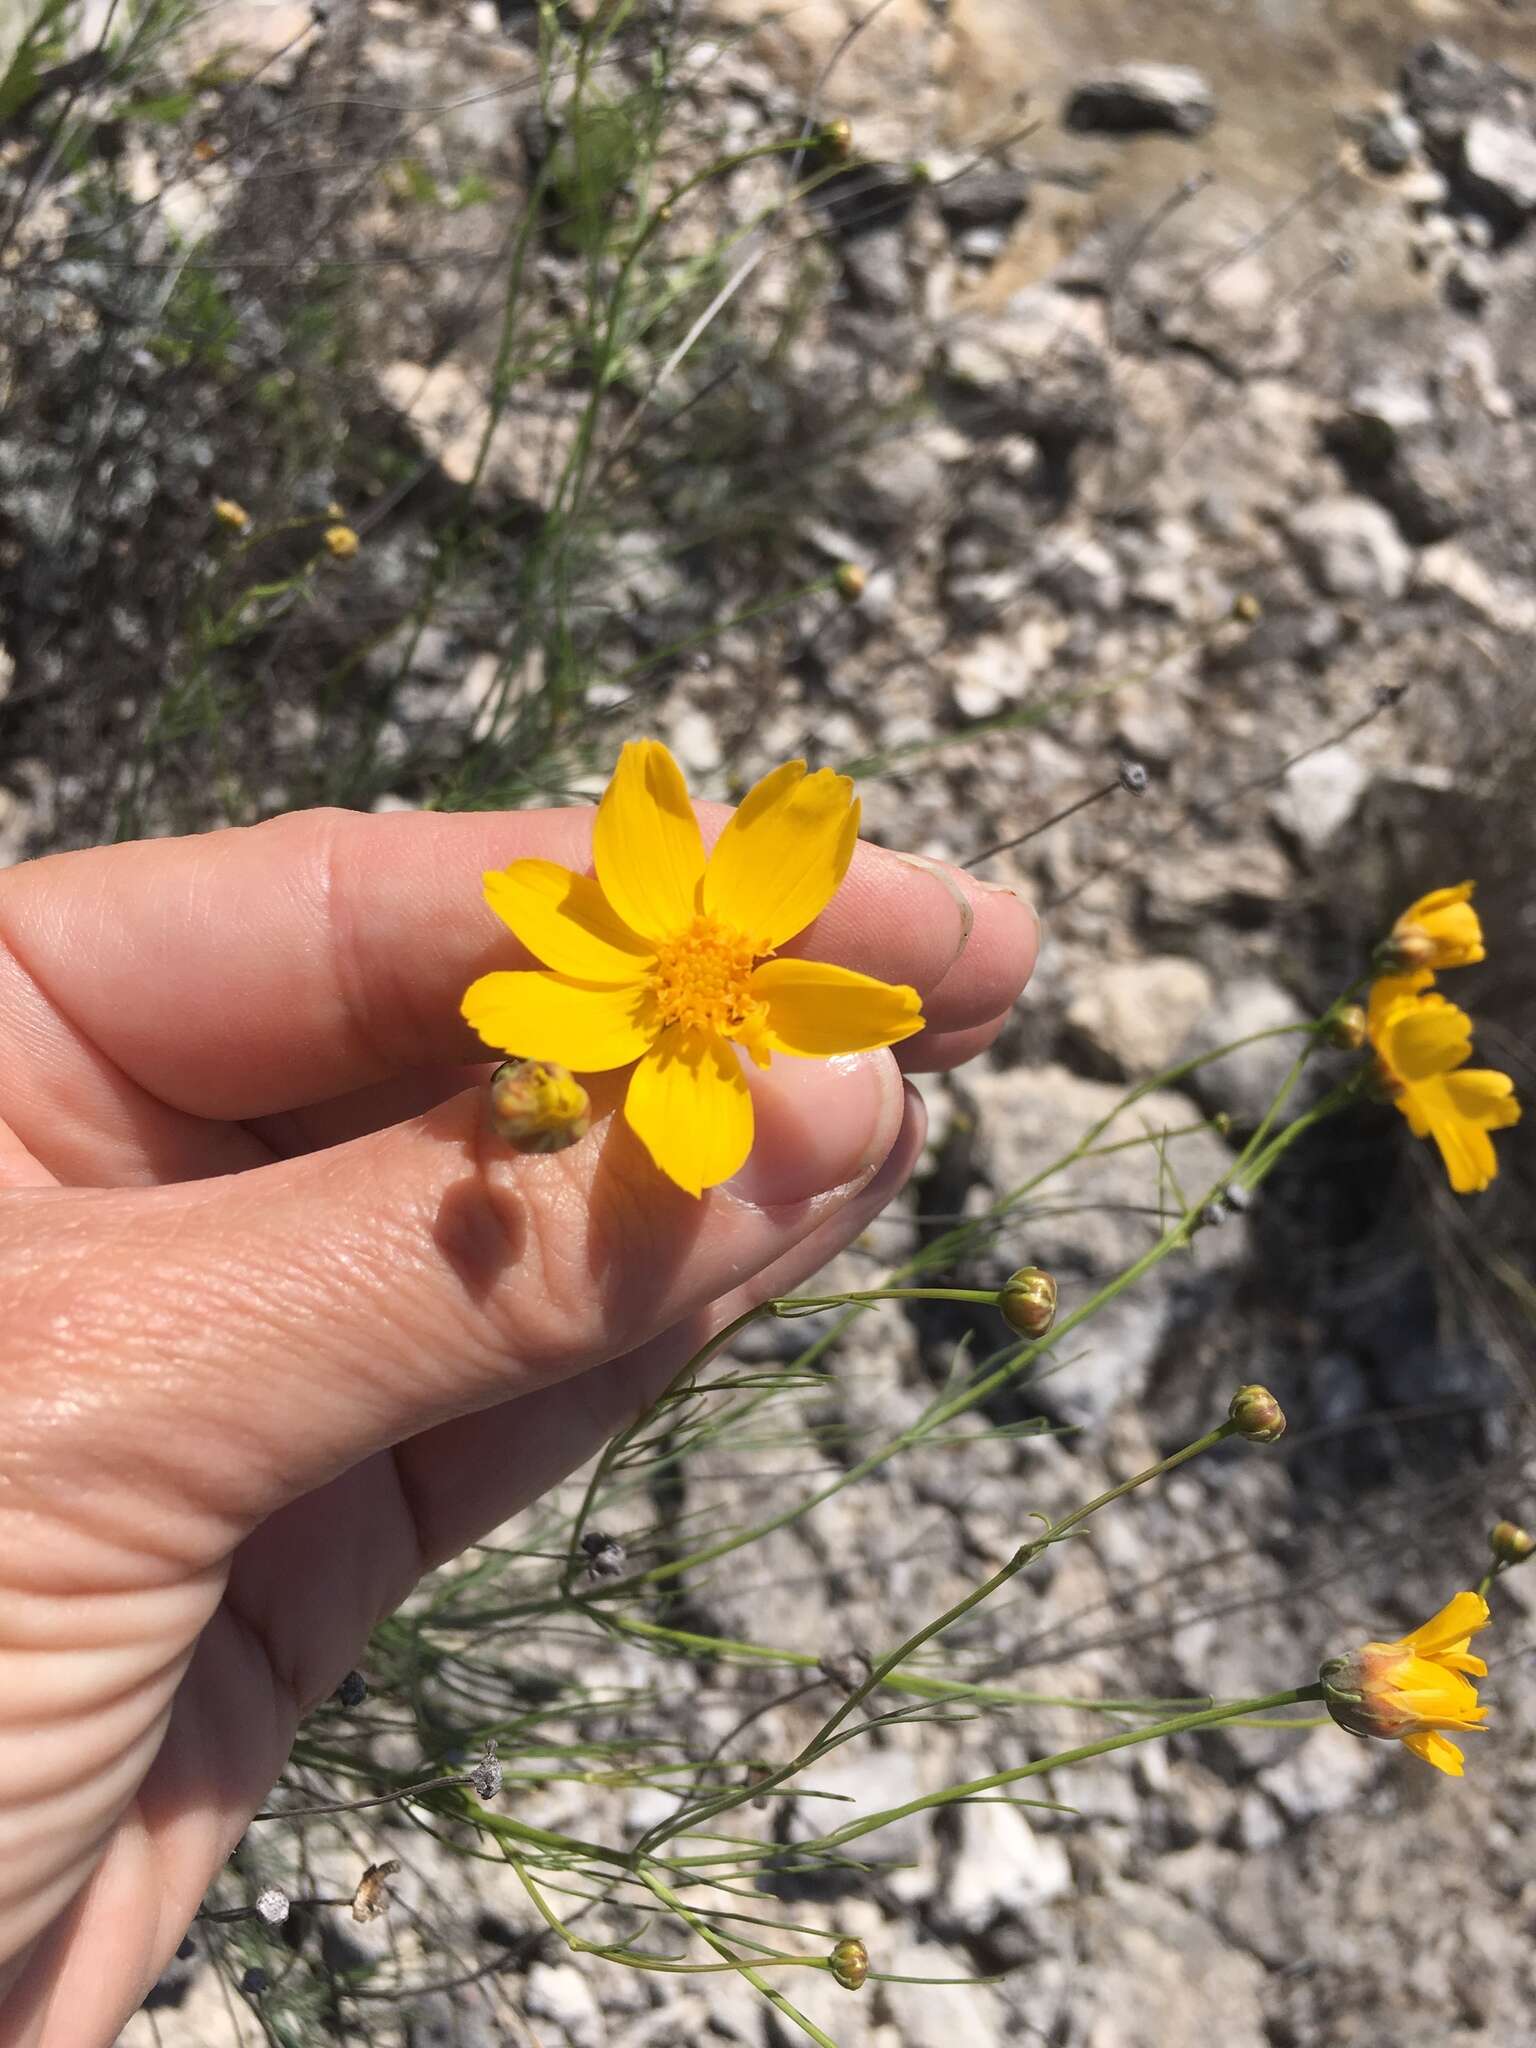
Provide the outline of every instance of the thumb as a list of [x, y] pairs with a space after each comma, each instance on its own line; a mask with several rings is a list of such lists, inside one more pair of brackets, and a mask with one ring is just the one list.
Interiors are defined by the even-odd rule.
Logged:
[[89, 1499], [94, 1533], [129, 1540], [152, 1525], [157, 1551], [200, 1564], [220, 1557], [262, 1517], [373, 1453], [438, 1423], [553, 1383], [637, 1347], [783, 1256], [881, 1168], [902, 1127], [903, 1086], [887, 1051], [817, 1063], [787, 1058], [752, 1076], [758, 1138], [739, 1176], [696, 1200], [663, 1179], [617, 1110], [624, 1076], [600, 1077], [592, 1134], [562, 1155], [513, 1156], [486, 1129], [479, 1090], [465, 1093], [418, 1118], [327, 1151], [210, 1181], [138, 1190], [18, 1190], [0, 1232], [0, 1298], [14, 1303], [8, 1428], [0, 1431], [0, 1484], [12, 1477], [20, 1503], [45, 1509]]

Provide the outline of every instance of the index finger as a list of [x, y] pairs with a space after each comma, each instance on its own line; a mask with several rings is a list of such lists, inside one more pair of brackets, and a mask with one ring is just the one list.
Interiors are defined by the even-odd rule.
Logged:
[[[590, 860], [592, 809], [505, 814], [301, 812], [252, 827], [53, 856], [0, 876], [0, 997], [0, 1053], [13, 1070], [37, 1030], [37, 997], [141, 1090], [182, 1113], [241, 1120], [323, 1100], [412, 1068], [484, 1058], [484, 1048], [459, 1017], [459, 1002], [470, 981], [492, 968], [534, 964], [483, 904], [480, 874], [531, 855], [583, 870]], [[962, 1030], [996, 1015], [1015, 998], [1034, 961], [1034, 914], [1018, 899], [960, 878], [943, 879], [892, 854], [862, 846], [836, 900], [806, 935], [809, 951], [920, 991], [932, 1030]], [[708, 838], [729, 814], [720, 806], [699, 806]]]

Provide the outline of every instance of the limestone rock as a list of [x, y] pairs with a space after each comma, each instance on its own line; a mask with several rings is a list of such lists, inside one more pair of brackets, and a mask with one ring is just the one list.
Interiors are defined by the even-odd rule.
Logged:
[[1132, 63], [1098, 75], [1075, 86], [1064, 113], [1065, 125], [1079, 131], [1112, 133], [1169, 132], [1193, 138], [1203, 133], [1216, 118], [1216, 105], [1210, 84], [1192, 67], [1158, 63]]
[[1098, 969], [1068, 1007], [1066, 1027], [1080, 1041], [1098, 1071], [1120, 1076], [1143, 1076], [1168, 1066], [1213, 997], [1212, 979], [1198, 963], [1175, 956], [1157, 956]]

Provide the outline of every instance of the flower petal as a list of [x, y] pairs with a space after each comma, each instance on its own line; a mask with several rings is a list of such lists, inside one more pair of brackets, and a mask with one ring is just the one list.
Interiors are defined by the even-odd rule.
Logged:
[[1464, 1753], [1456, 1744], [1437, 1731], [1423, 1731], [1402, 1738], [1404, 1746], [1424, 1761], [1450, 1776], [1458, 1778], [1464, 1776]]
[[924, 1028], [920, 996], [909, 986], [892, 984], [831, 964], [778, 958], [758, 965], [751, 978], [751, 990], [766, 1006], [766, 1042], [772, 1050], [793, 1055], [822, 1058], [892, 1045]]
[[771, 771], [748, 792], [713, 848], [704, 877], [703, 908], [750, 939], [756, 952], [768, 953], [805, 928], [829, 903], [847, 871], [857, 839], [860, 811], [851, 780], [826, 769], [807, 775], [804, 761], [796, 760]]
[[1423, 1081], [1405, 1091], [1399, 1102], [1417, 1136], [1430, 1135], [1439, 1149], [1453, 1191], [1461, 1195], [1483, 1191], [1498, 1174], [1497, 1154], [1484, 1126], [1459, 1114], [1449, 1094], [1445, 1076]]
[[1487, 1626], [1492, 1615], [1486, 1598], [1474, 1591], [1460, 1591], [1433, 1616], [1401, 1641], [1420, 1656], [1430, 1657], [1448, 1650], [1464, 1650], [1472, 1634]]
[[1463, 1069], [1445, 1076], [1444, 1087], [1451, 1105], [1458, 1115], [1490, 1129], [1512, 1126], [1520, 1120], [1521, 1106], [1514, 1096], [1512, 1078], [1497, 1070]]
[[744, 1163], [751, 1149], [754, 1125], [752, 1099], [734, 1047], [725, 1039], [676, 1025], [665, 1031], [637, 1066], [625, 1098], [625, 1117], [658, 1168], [686, 1192], [694, 1196], [730, 1178]]
[[1372, 983], [1368, 1000], [1368, 1037], [1377, 1050], [1383, 1050], [1384, 1027], [1398, 1002], [1434, 985], [1435, 977], [1430, 969], [1422, 969], [1410, 974], [1381, 976]]
[[680, 768], [660, 742], [646, 740], [626, 744], [598, 810], [594, 826], [594, 864], [602, 892], [624, 923], [645, 939], [661, 940], [686, 928], [696, 915], [699, 883], [705, 869], [702, 840]]
[[1471, 1020], [1463, 1010], [1440, 995], [1427, 994], [1400, 1001], [1389, 1008], [1383, 1024], [1383, 1054], [1394, 1073], [1407, 1083], [1442, 1076], [1464, 1063], [1471, 1055]]
[[486, 901], [524, 946], [547, 968], [580, 980], [615, 983], [640, 979], [654, 952], [615, 915], [598, 883], [548, 861], [524, 858], [503, 871], [488, 872], [483, 877]]
[[460, 1008], [469, 1025], [490, 1046], [515, 1056], [556, 1063], [578, 1072], [597, 1072], [628, 1065], [646, 1051], [655, 1031], [646, 1027], [647, 991], [639, 984], [613, 986], [579, 982], [547, 972], [491, 972], [471, 984]]

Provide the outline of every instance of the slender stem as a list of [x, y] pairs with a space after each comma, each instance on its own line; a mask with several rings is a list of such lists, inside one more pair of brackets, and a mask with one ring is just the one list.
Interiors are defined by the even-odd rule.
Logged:
[[653, 1895], [723, 1957], [782, 2015], [796, 2025], [820, 2048], [837, 2048], [837, 2044], [760, 1976], [757, 1970], [735, 1955], [729, 1945], [698, 1915], [692, 1911], [652, 1872], [642, 1869], [638, 1875]]
[[968, 1613], [1070, 1531], [1105, 1506], [1179, 1466], [1233, 1434], [1236, 1426], [1230, 1419], [1180, 1451], [1090, 1500], [1060, 1521], [1049, 1525], [1041, 1536], [1020, 1547], [1002, 1567], [960, 1601], [930, 1622], [876, 1664], [861, 1683], [853, 1688], [812, 1739], [791, 1759], [746, 1787], [734, 1787], [683, 1810], [649, 1830], [636, 1845], [635, 1855], [643, 1856], [684, 1831], [691, 1831], [749, 1798], [762, 1797], [812, 1765], [830, 1747], [838, 1729], [867, 1697], [914, 1652]]
[[1163, 1739], [1198, 1729], [1216, 1727], [1274, 1708], [1322, 1698], [1321, 1686], [1316, 1683], [1180, 1716], [1148, 1727], [1127, 1731], [1003, 1772], [973, 1780], [846, 1825], [828, 1835], [801, 1845], [802, 1852], [835, 1848], [917, 1812], [971, 1798], [1020, 1781], [1148, 1741]]

